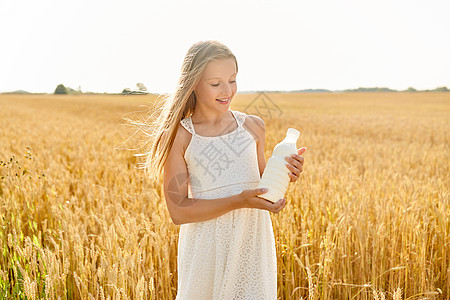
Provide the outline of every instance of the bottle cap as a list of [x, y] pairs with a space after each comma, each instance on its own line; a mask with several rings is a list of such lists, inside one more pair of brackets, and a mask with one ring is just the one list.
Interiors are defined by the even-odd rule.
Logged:
[[300, 135], [300, 132], [297, 130], [293, 128], [288, 128], [287, 133], [288, 134], [290, 134], [296, 137], [296, 139], [298, 139]]

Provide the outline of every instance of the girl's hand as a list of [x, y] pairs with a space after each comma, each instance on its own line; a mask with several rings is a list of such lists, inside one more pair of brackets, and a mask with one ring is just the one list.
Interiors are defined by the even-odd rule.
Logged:
[[274, 213], [278, 213], [282, 209], [284, 208], [286, 203], [286, 199], [284, 198], [273, 204], [271, 201], [258, 197], [256, 195], [267, 193], [261, 188], [256, 189], [250, 189], [242, 191], [239, 195], [241, 198], [243, 205], [243, 207], [248, 208], [255, 208], [267, 210]]
[[305, 152], [307, 148], [303, 147], [298, 149], [298, 154], [292, 154], [289, 158], [289, 156], [284, 159], [289, 163], [286, 164], [288, 168], [291, 172], [289, 173], [290, 181], [291, 182], [295, 182], [299, 177], [301, 172], [303, 172], [303, 168], [304, 158], [300, 155]]

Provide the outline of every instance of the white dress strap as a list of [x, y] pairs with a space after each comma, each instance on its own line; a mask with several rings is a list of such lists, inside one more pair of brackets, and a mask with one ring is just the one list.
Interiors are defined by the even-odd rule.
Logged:
[[236, 118], [237, 122], [239, 127], [243, 125], [245, 121], [247, 114], [243, 112], [238, 111], [234, 111], [234, 109], [232, 112]]
[[190, 116], [185, 118], [180, 121], [181, 125], [189, 132], [194, 135], [195, 135], [195, 131], [191, 120], [191, 118]]

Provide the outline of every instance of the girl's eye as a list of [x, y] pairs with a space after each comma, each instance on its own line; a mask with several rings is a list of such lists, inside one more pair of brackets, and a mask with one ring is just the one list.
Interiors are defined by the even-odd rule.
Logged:
[[[219, 86], [219, 83], [215, 84], [212, 84], [210, 85], [216, 87]], [[231, 81], [230, 82], [230, 83], [234, 83], [237, 81], [235, 80]]]

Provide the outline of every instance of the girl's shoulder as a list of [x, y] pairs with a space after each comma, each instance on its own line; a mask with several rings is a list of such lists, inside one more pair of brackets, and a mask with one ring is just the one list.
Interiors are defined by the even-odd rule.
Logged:
[[263, 120], [258, 116], [250, 114], [248, 114], [245, 112], [240, 111], [236, 110], [233, 110], [234, 114], [239, 117], [243, 120], [250, 119], [253, 121], [258, 122], [263, 122]]
[[265, 138], [265, 124], [262, 118], [259, 117], [259, 116], [248, 114], [247, 113], [238, 111], [234, 111], [238, 119], [240, 118], [242, 126], [249, 132], [252, 134], [258, 144], [259, 140], [260, 140]]
[[254, 115], [248, 114], [247, 113], [235, 110], [232, 111], [244, 122], [247, 121], [246, 124], [249, 123], [255, 124], [259, 126], [260, 127], [264, 128], [265, 125], [263, 119], [258, 116]]
[[232, 111], [233, 114], [236, 118], [240, 124], [241, 125], [245, 122], [247, 115], [246, 113], [240, 111], [234, 110], [229, 109], [231, 110], [229, 111]]

